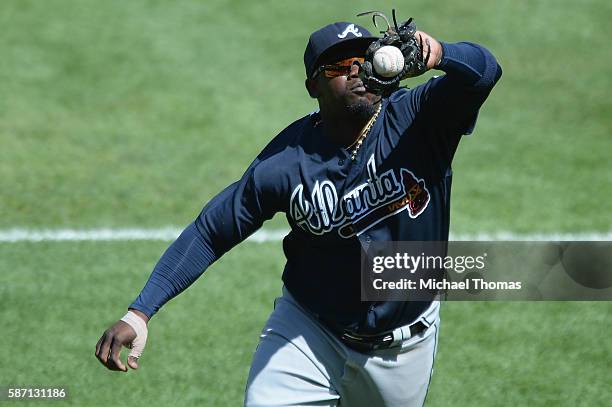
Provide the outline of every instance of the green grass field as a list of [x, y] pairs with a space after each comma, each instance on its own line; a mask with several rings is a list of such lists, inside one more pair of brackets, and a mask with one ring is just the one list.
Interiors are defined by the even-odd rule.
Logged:
[[[239, 176], [257, 153], [285, 125], [317, 107], [304, 90], [302, 56], [309, 32], [334, 20], [353, 20], [356, 13], [374, 8], [389, 11], [394, 5], [402, 16], [414, 16], [420, 28], [445, 41], [471, 40], [486, 45], [498, 58], [505, 74], [482, 110], [474, 136], [463, 140], [456, 157], [451, 230], [457, 233], [510, 231], [518, 233], [609, 232], [612, 228], [611, 106], [608, 95], [612, 57], [607, 51], [612, 7], [607, 1], [459, 1], [436, 4], [420, 0], [407, 3], [371, 2], [187, 1], [44, 1], [6, 0], [0, 3], [0, 229], [15, 228], [181, 227], [192, 220], [206, 201]], [[149, 342], [139, 371], [122, 374], [106, 371], [94, 357], [94, 346], [101, 333], [125, 312], [169, 242], [40, 242], [0, 243], [0, 385], [67, 385], [71, 398], [57, 405], [183, 405], [240, 406], [249, 365], [261, 328], [279, 291], [283, 258], [280, 243], [244, 243], [216, 263], [191, 289], [168, 304], [151, 322]], [[551, 302], [547, 303], [445, 303], [443, 307], [440, 346], [427, 406], [608, 406], [612, 397], [610, 384], [612, 303]], [[270, 229], [287, 227], [279, 216], [265, 226]], [[415, 87], [423, 77], [405, 83]]]

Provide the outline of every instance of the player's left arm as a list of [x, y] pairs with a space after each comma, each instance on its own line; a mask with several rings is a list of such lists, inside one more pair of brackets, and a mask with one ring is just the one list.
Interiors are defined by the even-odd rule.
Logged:
[[425, 32], [417, 31], [416, 35], [422, 37], [423, 55], [431, 54], [428, 61], [427, 68], [442, 71], [446, 74], [430, 80], [413, 93], [413, 108], [422, 116], [440, 119], [435, 121], [436, 125], [451, 138], [471, 133], [475, 124], [477, 113], [502, 75], [502, 70], [497, 60], [489, 50], [481, 45], [469, 42], [448, 43], [439, 41]]
[[417, 31], [417, 36], [421, 36], [424, 56], [430, 52], [427, 68], [441, 71], [439, 75], [412, 89], [396, 92], [391, 95], [392, 106], [388, 120], [395, 121], [398, 126], [408, 124], [425, 137], [441, 174], [447, 174], [462, 135], [472, 134], [481, 107], [502, 75], [501, 67], [491, 52], [481, 45], [469, 42], [448, 43], [439, 41], [425, 32]]

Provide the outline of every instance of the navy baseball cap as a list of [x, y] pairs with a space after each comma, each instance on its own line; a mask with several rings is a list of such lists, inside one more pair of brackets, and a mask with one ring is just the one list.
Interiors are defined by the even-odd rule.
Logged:
[[304, 54], [304, 61], [307, 77], [311, 78], [317, 67], [322, 64], [330, 62], [329, 58], [340, 58], [354, 56], [356, 52], [362, 55], [369, 45], [379, 38], [374, 36], [365, 28], [356, 24], [347, 22], [338, 22], [328, 25], [314, 32], [310, 36], [309, 41]]

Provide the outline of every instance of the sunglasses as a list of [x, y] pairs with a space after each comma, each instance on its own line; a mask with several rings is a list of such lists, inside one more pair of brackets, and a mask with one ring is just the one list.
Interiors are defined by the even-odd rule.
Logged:
[[323, 65], [317, 68], [317, 69], [312, 76], [312, 79], [314, 79], [323, 72], [327, 78], [332, 78], [340, 76], [347, 76], [350, 74], [352, 67], [356, 63], [360, 65], [364, 63], [364, 57], [352, 57], [350, 58], [344, 59], [336, 62], [332, 64]]

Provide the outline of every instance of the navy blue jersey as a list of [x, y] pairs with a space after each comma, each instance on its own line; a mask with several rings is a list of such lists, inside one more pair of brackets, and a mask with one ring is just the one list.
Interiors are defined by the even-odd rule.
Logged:
[[381, 332], [413, 321], [429, 304], [425, 302], [361, 302], [360, 297], [360, 253], [373, 241], [448, 240], [450, 213], [451, 163], [461, 136], [472, 131], [480, 107], [501, 74], [500, 66], [486, 49], [470, 43], [444, 44], [444, 57], [440, 66], [446, 73], [412, 89], [401, 89], [381, 101], [381, 111], [353, 161], [346, 149], [329, 141], [318, 113], [313, 113], [294, 122], [273, 139], [249, 167], [241, 179], [227, 188], [208, 203], [194, 222], [164, 255], [139, 298], [130, 306], [151, 315], [166, 301], [193, 282], [209, 264], [255, 231], [277, 212], [285, 212], [291, 230], [282, 243], [287, 260], [283, 275], [284, 284], [298, 301], [322, 319], [358, 332]]

